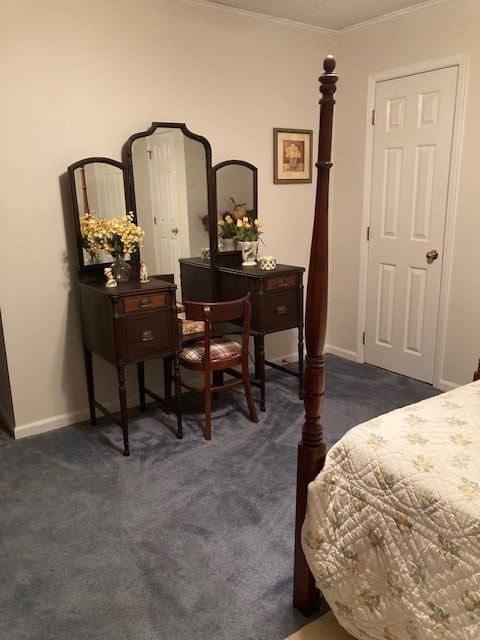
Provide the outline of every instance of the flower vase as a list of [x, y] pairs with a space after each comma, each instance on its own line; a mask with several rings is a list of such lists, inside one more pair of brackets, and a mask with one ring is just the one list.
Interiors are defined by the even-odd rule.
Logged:
[[237, 241], [240, 246], [242, 254], [242, 266], [255, 266], [257, 257], [258, 249], [258, 240], [249, 242], [243, 241]]
[[236, 246], [236, 238], [221, 238], [220, 240], [222, 247], [221, 251], [225, 252], [230, 251], [235, 251], [237, 247]]
[[117, 282], [126, 282], [129, 280], [131, 273], [131, 267], [125, 259], [125, 254], [122, 253], [113, 255], [113, 262], [111, 266], [113, 276]]

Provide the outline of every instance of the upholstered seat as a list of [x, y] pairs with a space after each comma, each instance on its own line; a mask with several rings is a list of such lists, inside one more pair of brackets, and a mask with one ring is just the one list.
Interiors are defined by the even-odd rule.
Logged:
[[[248, 348], [251, 312], [250, 293], [242, 299], [225, 302], [215, 303], [185, 302], [185, 320], [197, 323], [203, 323], [204, 332], [201, 340], [197, 340], [184, 345], [179, 357], [180, 366], [194, 371], [203, 372], [203, 387], [197, 387], [182, 380], [182, 386], [190, 390], [203, 393], [205, 400], [205, 439], [211, 440], [211, 402], [212, 394], [220, 391], [229, 390], [242, 385], [244, 389], [248, 407], [250, 420], [258, 423], [258, 419], [253, 399], [248, 368]], [[224, 336], [212, 338], [212, 326], [216, 323], [226, 323], [232, 321], [240, 322], [239, 331], [241, 335], [240, 342]], [[242, 374], [235, 372], [233, 379], [223, 384], [223, 380], [215, 379], [216, 385], [212, 380], [212, 376], [230, 370], [240, 365]], [[166, 394], [170, 394], [171, 380], [171, 366], [166, 376]]]
[[[210, 341], [210, 362], [217, 362], [241, 355], [241, 345], [235, 341], [225, 338], [217, 338]], [[204, 362], [205, 356], [205, 346], [204, 341], [199, 341], [184, 347], [180, 355], [182, 359], [192, 362]]]

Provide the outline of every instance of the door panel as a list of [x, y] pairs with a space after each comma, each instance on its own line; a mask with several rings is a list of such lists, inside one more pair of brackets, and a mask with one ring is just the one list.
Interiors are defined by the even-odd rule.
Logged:
[[[376, 94], [368, 268], [365, 361], [399, 373], [430, 382], [433, 377], [445, 221], [457, 79], [457, 66], [377, 83]], [[435, 248], [439, 254], [438, 260], [428, 260], [425, 253]]]

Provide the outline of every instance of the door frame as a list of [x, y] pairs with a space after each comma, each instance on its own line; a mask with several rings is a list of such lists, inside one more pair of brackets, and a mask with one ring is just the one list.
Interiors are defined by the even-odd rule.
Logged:
[[450, 282], [453, 242], [454, 225], [456, 213], [463, 128], [464, 121], [468, 54], [460, 54], [375, 73], [368, 77], [365, 156], [364, 163], [364, 180], [361, 231], [357, 333], [357, 362], [364, 363], [364, 351], [363, 336], [366, 324], [366, 306], [367, 284], [368, 249], [367, 231], [370, 218], [374, 128], [371, 121], [372, 113], [375, 106], [376, 85], [380, 82], [454, 66], [458, 68], [458, 76], [452, 139], [450, 172], [448, 186], [440, 293], [433, 379], [433, 386], [442, 390], [447, 390], [458, 386], [441, 378], [445, 346], [447, 304]]

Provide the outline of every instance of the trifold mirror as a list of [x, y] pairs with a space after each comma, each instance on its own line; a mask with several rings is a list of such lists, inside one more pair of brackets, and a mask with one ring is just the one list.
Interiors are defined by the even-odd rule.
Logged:
[[[141, 250], [141, 260], [146, 262], [151, 274], [173, 273], [179, 283], [179, 258], [200, 256], [207, 247], [213, 257], [229, 249], [220, 241], [218, 221], [226, 211], [235, 212], [235, 207], [243, 206], [257, 218], [257, 169], [249, 163], [238, 160], [225, 161], [212, 168], [210, 143], [205, 138], [189, 131], [185, 124], [154, 122], [148, 130], [131, 135], [122, 147], [122, 162], [102, 157], [92, 157], [81, 160], [68, 167], [73, 206], [80, 272], [85, 273], [91, 270], [96, 273], [112, 262], [111, 256], [105, 252], [89, 253], [81, 233], [81, 220], [86, 212], [102, 218], [110, 218], [131, 212], [135, 223], [145, 231], [144, 244]], [[139, 251], [130, 256], [131, 265], [137, 267], [140, 260]]]

